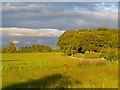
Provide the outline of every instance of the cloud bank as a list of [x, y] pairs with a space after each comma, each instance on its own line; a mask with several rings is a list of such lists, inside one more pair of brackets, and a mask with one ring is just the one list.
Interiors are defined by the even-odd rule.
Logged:
[[26, 36], [30, 36], [34, 37], [35, 36], [39, 36], [52, 37], [57, 37], [63, 33], [64, 31], [57, 29], [37, 29], [23, 28], [3, 28], [1, 29], [2, 31], [3, 36], [7, 36], [5, 35], [12, 36], [19, 36], [17, 37]]
[[2, 9], [3, 13], [3, 27], [10, 27], [29, 28], [37, 28], [35, 29], [44, 28], [51, 28], [64, 29], [64, 30], [72, 28], [78, 29], [79, 28], [88, 28], [105, 26], [108, 27], [118, 27], [118, 7], [117, 3], [94, 3], [90, 2], [84, 3], [80, 2], [74, 3], [66, 2], [68, 3], [63, 2], [59, 3], [54, 3], [50, 2], [46, 3], [17, 3], [13, 2], [15, 3], [3, 3]]

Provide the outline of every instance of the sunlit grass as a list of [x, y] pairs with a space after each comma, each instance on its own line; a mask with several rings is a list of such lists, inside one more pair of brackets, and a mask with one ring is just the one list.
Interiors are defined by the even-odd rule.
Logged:
[[[66, 56], [61, 53], [16, 53], [14, 54], [3, 54], [2, 57], [2, 81], [3, 87], [12, 87], [10, 88], [17, 87], [30, 87], [28, 88], [37, 87], [48, 87], [46, 88], [53, 87], [51, 88], [59, 87], [66, 88], [64, 87], [73, 88], [117, 88], [118, 86], [118, 63], [116, 62], [108, 62], [105, 64], [98, 64], [100, 65], [94, 64], [83, 64], [81, 65], [78, 58], [72, 58], [68, 56]], [[44, 82], [44, 84], [41, 83]], [[48, 83], [49, 85], [46, 84]]]

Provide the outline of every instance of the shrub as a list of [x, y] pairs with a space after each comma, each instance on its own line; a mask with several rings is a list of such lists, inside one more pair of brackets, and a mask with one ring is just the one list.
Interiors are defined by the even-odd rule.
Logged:
[[116, 48], [103, 48], [102, 50], [101, 48], [100, 57], [104, 57], [105, 58], [109, 61], [113, 61], [118, 60], [118, 49]]
[[74, 55], [74, 57], [83, 58], [84, 58], [84, 54], [80, 53], [78, 53]]
[[85, 53], [85, 58], [92, 58], [90, 59], [100, 58], [100, 53], [89, 51], [91, 52], [87, 51]]

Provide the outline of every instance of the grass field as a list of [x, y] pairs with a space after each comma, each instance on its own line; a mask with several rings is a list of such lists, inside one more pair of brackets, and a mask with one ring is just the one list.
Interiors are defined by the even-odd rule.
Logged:
[[117, 62], [110, 62], [98, 64], [80, 64], [78, 58], [73, 58], [69, 56], [65, 56], [64, 54], [60, 53], [17, 53], [15, 54], [3, 54], [2, 57], [2, 82], [3, 88], [27, 88], [117, 88], [118, 86], [118, 66]]

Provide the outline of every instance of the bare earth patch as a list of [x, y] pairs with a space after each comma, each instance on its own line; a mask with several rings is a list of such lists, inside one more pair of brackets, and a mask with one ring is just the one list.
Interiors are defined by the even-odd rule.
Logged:
[[107, 60], [103, 58], [96, 59], [92, 59], [80, 58], [79, 63], [83, 63], [96, 64], [101, 63], [105, 63]]

